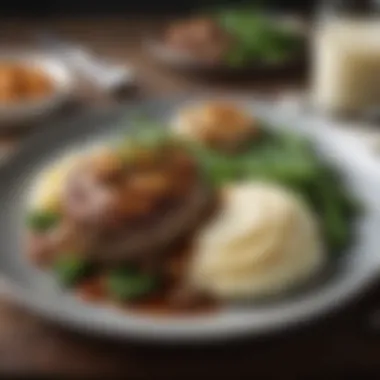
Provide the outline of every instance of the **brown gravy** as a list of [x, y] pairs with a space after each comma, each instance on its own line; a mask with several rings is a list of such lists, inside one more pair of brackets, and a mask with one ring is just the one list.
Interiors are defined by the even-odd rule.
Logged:
[[[210, 218], [217, 209], [218, 203], [218, 198], [204, 211], [202, 218], [186, 238], [174, 244], [160, 259], [158, 272], [162, 282], [158, 290], [151, 295], [135, 301], [122, 302], [113, 300], [108, 293], [106, 285], [106, 280], [108, 268], [102, 269], [83, 280], [73, 288], [74, 292], [81, 300], [91, 303], [97, 303], [124, 309], [141, 314], [149, 314], [154, 316], [183, 315], [190, 315], [208, 313], [214, 312], [218, 310], [218, 304], [215, 300], [200, 294], [196, 294], [185, 286], [189, 263], [193, 254], [192, 243], [194, 240], [194, 236], [200, 225]], [[49, 246], [47, 248], [45, 253], [41, 248], [40, 238], [45, 237], [37, 234], [31, 233], [31, 239], [29, 243], [29, 249], [31, 253], [31, 259], [37, 266], [48, 268], [54, 255]], [[147, 268], [144, 270], [152, 270], [154, 274], [156, 269], [153, 263], [153, 268]], [[42, 239], [42, 243], [46, 242], [46, 239]], [[39, 255], [33, 254], [35, 250]], [[34, 249], [34, 245], [36, 245], [38, 249]]]
[[105, 285], [105, 276], [102, 274], [98, 274], [84, 281], [76, 287], [76, 293], [81, 299], [87, 302], [102, 303], [106, 303], [119, 308], [141, 314], [147, 314], [155, 316], [164, 316], [173, 315], [178, 316], [193, 315], [216, 312], [218, 308], [218, 304], [214, 299], [198, 294], [191, 294], [183, 287], [184, 277], [189, 260], [191, 256], [191, 249], [188, 243], [186, 246], [175, 252], [167, 262], [167, 264], [164, 268], [165, 272], [163, 276], [165, 282], [161, 288], [155, 293], [138, 301], [120, 302], [110, 299], [106, 292]]

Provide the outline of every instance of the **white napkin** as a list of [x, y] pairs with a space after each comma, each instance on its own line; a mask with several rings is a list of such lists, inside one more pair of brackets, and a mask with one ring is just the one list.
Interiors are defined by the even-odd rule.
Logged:
[[134, 71], [130, 65], [122, 65], [111, 62], [96, 56], [91, 52], [83, 47], [66, 41], [51, 33], [42, 33], [37, 36], [37, 40], [42, 47], [46, 49], [64, 62], [80, 76], [102, 91], [111, 92], [126, 86], [133, 86], [135, 83], [135, 76]]
[[130, 86], [134, 84], [134, 74], [131, 68], [124, 65], [117, 65], [95, 57], [85, 50], [78, 49], [74, 50], [64, 50], [59, 54], [62, 59], [81, 76], [102, 91], [111, 92], [126, 86]]

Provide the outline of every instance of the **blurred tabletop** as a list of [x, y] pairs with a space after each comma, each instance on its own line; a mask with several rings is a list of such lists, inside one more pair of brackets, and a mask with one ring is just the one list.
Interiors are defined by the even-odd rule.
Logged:
[[[11, 300], [0, 299], [0, 374], [30, 375], [34, 374], [108, 377], [117, 376], [131, 378], [224, 378], [228, 375], [235, 378], [260, 376], [288, 378], [315, 378], [319, 377], [344, 378], [348, 375], [373, 374], [376, 378], [380, 378], [380, 314], [377, 321], [371, 321], [378, 306], [380, 311], [380, 282], [379, 284], [335, 314], [320, 320], [279, 335], [258, 339], [249, 338], [217, 345], [197, 346], [163, 346], [124, 341], [118, 342], [87, 336], [55, 326], [12, 304]], [[78, 87], [75, 107], [55, 115], [57, 119], [74, 116], [78, 109], [90, 109], [94, 107], [109, 107], [118, 102], [150, 96], [173, 96], [179, 92], [224, 92], [251, 93], [260, 91], [269, 94], [302, 89], [305, 83], [305, 75], [300, 72], [277, 78], [245, 78], [213, 82], [180, 74], [156, 65], [140, 48], [140, 38], [148, 33], [154, 33], [165, 20], [139, 17], [84, 19], [41, 19], [37, 20], [11, 19], [0, 21], [0, 46], [33, 47], [32, 35], [42, 30], [54, 29], [67, 37], [92, 48], [100, 54], [136, 67], [137, 88], [121, 98], [115, 99], [96, 92], [84, 85]], [[6, 131], [0, 134], [0, 154], [16, 148], [19, 141], [31, 131], [31, 127], [16, 131]]]

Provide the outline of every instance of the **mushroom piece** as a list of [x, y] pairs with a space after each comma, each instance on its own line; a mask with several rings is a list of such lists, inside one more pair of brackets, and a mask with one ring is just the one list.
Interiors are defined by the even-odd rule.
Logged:
[[193, 140], [209, 146], [218, 148], [227, 151], [233, 151], [238, 149], [248, 141], [253, 139], [258, 136], [259, 130], [257, 126], [257, 121], [250, 115], [232, 104], [225, 102], [217, 101], [182, 109], [173, 121], [173, 128], [176, 133], [184, 138]]

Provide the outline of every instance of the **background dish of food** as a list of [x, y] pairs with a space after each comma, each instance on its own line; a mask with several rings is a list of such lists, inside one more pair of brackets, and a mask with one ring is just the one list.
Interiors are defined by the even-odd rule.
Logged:
[[42, 72], [40, 68], [23, 65], [18, 62], [9, 61], [9, 62], [4, 61], [0, 63], [0, 101], [4, 104], [23, 103], [33, 101], [39, 98], [48, 96], [52, 90], [53, 84], [48, 76]]
[[[376, 164], [364, 147], [345, 134], [329, 129], [319, 121], [281, 112], [273, 112], [273, 106], [241, 99], [243, 106], [276, 127], [285, 127], [310, 136], [317, 145], [319, 153], [328, 159], [343, 172], [348, 185], [360, 199], [367, 210], [367, 216], [358, 224], [359, 238], [342, 258], [332, 272], [327, 281], [293, 298], [273, 304], [235, 310], [227, 309], [213, 317], [173, 318], [158, 320], [152, 317], [135, 315], [81, 304], [57, 288], [50, 277], [33, 268], [25, 262], [23, 252], [23, 231], [25, 204], [33, 178], [47, 163], [71, 147], [81, 147], [87, 142], [109, 138], [110, 128], [123, 125], [136, 115], [136, 110], [149, 114], [158, 119], [168, 119], [183, 102], [152, 101], [121, 108], [113, 111], [103, 111], [73, 122], [70, 128], [63, 124], [60, 128], [40, 131], [25, 146], [0, 172], [3, 184], [0, 195], [3, 206], [0, 222], [0, 236], [3, 242], [2, 271], [8, 285], [7, 289], [14, 299], [47, 317], [78, 328], [111, 334], [117, 337], [134, 336], [139, 338], [167, 340], [174, 339], [198, 340], [218, 339], [253, 333], [258, 334], [297, 324], [340, 305], [365, 287], [378, 273], [377, 267], [379, 260], [377, 256], [378, 239], [376, 231], [379, 219], [377, 194], [380, 187], [380, 173]], [[356, 160], [352, 161], [352, 151], [355, 151]]]
[[0, 56], [0, 127], [10, 127], [17, 126], [26, 122], [32, 122], [39, 118], [46, 117], [61, 106], [68, 100], [72, 90], [72, 78], [68, 70], [61, 62], [46, 54], [40, 54], [28, 52], [3, 52]]
[[158, 61], [171, 67], [208, 73], [230, 73], [243, 71], [282, 70], [302, 66], [306, 60], [306, 47], [307, 33], [305, 25], [299, 20], [290, 16], [267, 15], [254, 9], [234, 8], [207, 13], [198, 16], [169, 24], [161, 33], [161, 38], [149, 39], [146, 43], [148, 50]]

